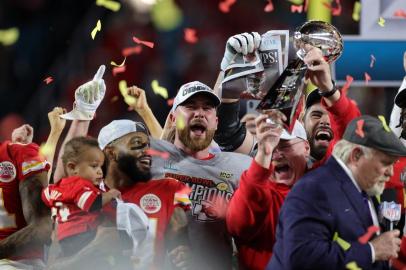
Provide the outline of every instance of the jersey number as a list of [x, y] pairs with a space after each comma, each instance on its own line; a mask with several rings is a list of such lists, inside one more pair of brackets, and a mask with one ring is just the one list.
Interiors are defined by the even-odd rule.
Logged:
[[0, 188], [0, 229], [8, 229], [17, 228], [15, 214], [13, 214], [9, 213], [5, 207], [4, 202], [4, 197], [3, 190], [4, 189]]

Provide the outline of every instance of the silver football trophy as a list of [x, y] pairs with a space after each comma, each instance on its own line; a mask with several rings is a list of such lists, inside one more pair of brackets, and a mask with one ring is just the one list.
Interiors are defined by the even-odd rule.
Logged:
[[294, 46], [297, 51], [297, 58], [291, 61], [261, 101], [256, 109], [261, 112], [272, 109], [277, 109], [283, 112], [287, 118], [287, 127], [290, 132], [301, 110], [300, 106], [304, 87], [303, 78], [307, 69], [307, 67], [303, 61], [306, 54], [305, 44], [311, 45], [320, 49], [326, 61], [330, 63], [334, 61], [341, 55], [343, 47], [342, 37], [338, 30], [332, 25], [328, 23], [320, 21], [308, 21], [298, 28], [294, 35]]

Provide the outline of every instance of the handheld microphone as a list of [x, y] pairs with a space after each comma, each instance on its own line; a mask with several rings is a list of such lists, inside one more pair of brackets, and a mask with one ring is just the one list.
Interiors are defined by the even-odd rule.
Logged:
[[384, 202], [380, 204], [380, 219], [385, 223], [389, 222], [390, 226], [390, 230], [393, 230], [393, 225], [399, 221], [401, 217], [401, 205], [396, 203], [393, 201], [389, 202], [385, 201]]

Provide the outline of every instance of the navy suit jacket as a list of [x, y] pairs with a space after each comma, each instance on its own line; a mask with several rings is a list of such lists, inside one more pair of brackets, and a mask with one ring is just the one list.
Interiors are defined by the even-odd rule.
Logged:
[[[281, 209], [276, 235], [276, 243], [273, 249], [273, 256], [266, 269], [277, 270], [282, 269], [286, 270], [297, 269], [303, 270], [308, 269], [314, 270], [318, 269], [322, 270], [345, 269], [347, 263], [354, 262], [363, 269], [389, 269], [388, 262], [377, 262], [372, 264], [371, 248], [369, 244], [362, 244], [358, 242], [358, 238], [366, 233], [368, 227], [373, 225], [368, 208], [364, 201], [362, 196], [346, 173], [333, 156], [323, 166], [304, 175], [289, 193]], [[333, 238], [335, 233], [352, 246], [345, 251]]]

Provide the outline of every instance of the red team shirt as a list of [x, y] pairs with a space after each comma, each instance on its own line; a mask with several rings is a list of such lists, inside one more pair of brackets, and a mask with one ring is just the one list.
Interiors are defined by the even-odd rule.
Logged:
[[[23, 213], [19, 190], [19, 183], [24, 181], [25, 179], [33, 174], [49, 170], [50, 166], [43, 158], [39, 156], [39, 146], [33, 143], [29, 144], [11, 143], [10, 141], [6, 141], [0, 144], [0, 241], [13, 233], [18, 231], [27, 225]], [[39, 248], [36, 253], [24, 254], [23, 258], [39, 258], [43, 255]]]
[[[57, 184], [50, 185], [42, 191], [42, 199], [49, 208], [54, 207], [58, 209], [57, 213], [58, 229], [57, 235], [59, 240], [91, 230], [95, 230], [100, 223], [100, 211], [95, 211], [89, 212], [89, 210], [96, 199], [103, 192], [95, 186], [89, 181], [77, 176], [70, 177], [61, 179]], [[58, 203], [62, 203], [64, 205], [58, 205]]]
[[[182, 194], [176, 193], [185, 188], [185, 184], [173, 179], [161, 179], [159, 180], [153, 180], [143, 183], [138, 183], [128, 188], [120, 189], [122, 197], [124, 202], [133, 203], [140, 207], [144, 211], [148, 218], [155, 238], [154, 251], [154, 267], [157, 269], [162, 266], [165, 258], [164, 243], [164, 236], [168, 225], [175, 208], [180, 206], [188, 209], [190, 202], [182, 205], [177, 199]], [[115, 223], [116, 214], [115, 209], [109, 204], [103, 208], [107, 214]]]

